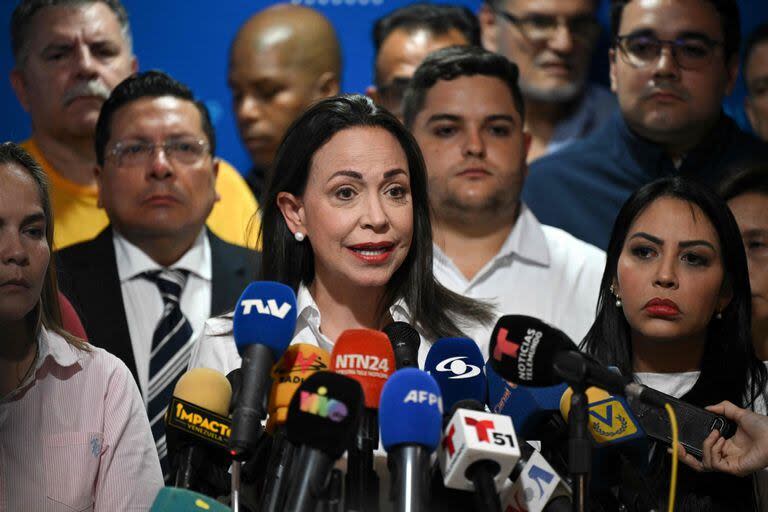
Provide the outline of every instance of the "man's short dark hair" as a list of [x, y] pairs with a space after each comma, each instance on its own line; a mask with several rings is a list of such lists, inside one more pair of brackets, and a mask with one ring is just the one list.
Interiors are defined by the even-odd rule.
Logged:
[[[726, 61], [730, 60], [733, 56], [737, 55], [739, 50], [741, 37], [740, 18], [740, 11], [736, 0], [705, 0], [713, 5], [719, 16], [724, 39], [723, 44]], [[624, 7], [633, 0], [613, 0], [611, 11], [611, 28], [612, 40], [615, 42], [620, 26]]]
[[10, 24], [11, 44], [12, 52], [17, 63], [23, 62], [25, 45], [28, 37], [28, 30], [35, 14], [42, 8], [57, 6], [76, 6], [100, 3], [107, 5], [117, 18], [124, 36], [130, 47], [132, 40], [127, 12], [120, 0], [22, 0], [13, 11]]
[[719, 195], [726, 201], [748, 193], [755, 193], [768, 196], [768, 164], [753, 163], [731, 170], [721, 181], [717, 190]]
[[[764, 22], [756, 27], [750, 34], [746, 42], [743, 57], [744, 75], [745, 79], [749, 79], [746, 75], [746, 67], [749, 59], [757, 46], [764, 43], [768, 43], [768, 22]], [[752, 91], [749, 89], [750, 85], [748, 80], [746, 83], [748, 91], [751, 95]]]
[[424, 29], [437, 36], [446, 34], [453, 29], [460, 32], [470, 45], [481, 46], [479, 22], [474, 14], [467, 7], [443, 4], [416, 3], [397, 9], [378, 19], [375, 23], [372, 31], [375, 53], [377, 55], [384, 41], [393, 31], [399, 29], [409, 32]]
[[202, 129], [208, 140], [211, 154], [215, 154], [215, 134], [207, 107], [200, 101], [195, 98], [191, 90], [185, 85], [162, 72], [153, 70], [135, 74], [126, 79], [115, 87], [110, 96], [102, 106], [96, 126], [94, 139], [97, 162], [102, 167], [105, 159], [105, 148], [111, 137], [111, 123], [116, 111], [122, 107], [143, 98], [153, 98], [167, 96], [178, 98], [193, 103], [200, 113]]
[[405, 125], [411, 129], [416, 116], [423, 108], [426, 97], [430, 89], [440, 80], [451, 80], [464, 76], [473, 76], [478, 75], [494, 77], [504, 82], [507, 86], [522, 120], [524, 116], [524, 105], [522, 95], [518, 83], [519, 72], [518, 67], [504, 56], [488, 51], [480, 47], [468, 46], [453, 46], [438, 50], [430, 54], [416, 70], [405, 93], [403, 104], [403, 112]]

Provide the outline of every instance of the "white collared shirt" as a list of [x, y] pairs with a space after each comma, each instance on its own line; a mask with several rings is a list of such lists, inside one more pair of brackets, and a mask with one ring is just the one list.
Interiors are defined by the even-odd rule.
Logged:
[[76, 510], [111, 511], [147, 511], [163, 483], [158, 457], [143, 402], [129, 370], [123, 362], [103, 349], [93, 346], [88, 351], [78, 350], [57, 334], [42, 329], [38, 338], [38, 352], [33, 371], [14, 391], [0, 399], [0, 511], [62, 512]]
[[[142, 396], [146, 397], [149, 374], [150, 355], [153, 335], [164, 309], [159, 289], [154, 282], [141, 276], [144, 272], [164, 269], [145, 253], [114, 230], [113, 241], [124, 307]], [[170, 268], [188, 271], [188, 277], [180, 299], [180, 307], [193, 330], [193, 341], [201, 334], [205, 321], [211, 316], [212, 266], [211, 247], [204, 227], [190, 249], [175, 263]]]
[[[467, 280], [453, 262], [435, 244], [433, 266], [435, 278], [450, 290], [468, 297], [491, 301], [496, 317], [508, 314], [526, 315], [538, 318], [562, 330], [576, 343], [580, 343], [595, 319], [596, 307], [600, 284], [605, 264], [605, 252], [576, 238], [560, 229], [541, 225], [529, 209], [522, 203], [520, 214], [511, 232], [499, 251], [471, 280]], [[478, 345], [487, 359], [490, 338], [495, 322], [469, 329], [467, 333]]]
[[[232, 314], [219, 317], [211, 318], [206, 322], [201, 338], [196, 341], [192, 351], [189, 368], [203, 367], [215, 369], [226, 375], [233, 370], [241, 367], [241, 359], [235, 343], [232, 331]], [[291, 343], [305, 343], [319, 347], [331, 354], [334, 342], [321, 332], [321, 314], [314, 299], [306, 286], [301, 283], [297, 295], [297, 323]], [[398, 301], [389, 308], [389, 312], [394, 321], [401, 321], [410, 323], [410, 315], [403, 301]], [[422, 336], [418, 354], [419, 365], [422, 369], [431, 343]]]

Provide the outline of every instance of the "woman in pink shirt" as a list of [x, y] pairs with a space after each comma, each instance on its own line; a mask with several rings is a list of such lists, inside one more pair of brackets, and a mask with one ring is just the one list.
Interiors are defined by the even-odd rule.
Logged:
[[0, 511], [148, 510], [163, 483], [159, 463], [144, 406], [137, 387], [127, 367], [114, 356], [71, 335], [62, 328], [55, 274], [51, 257], [53, 222], [44, 172], [28, 153], [13, 143], [0, 144]]

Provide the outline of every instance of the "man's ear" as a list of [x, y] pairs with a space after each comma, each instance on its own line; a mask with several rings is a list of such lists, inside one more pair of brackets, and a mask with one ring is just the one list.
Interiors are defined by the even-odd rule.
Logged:
[[134, 55], [131, 58], [131, 74], [135, 74], [138, 72], [139, 66], [138, 58]]
[[478, 19], [481, 30], [481, 41], [484, 48], [491, 52], [498, 52], [498, 27], [495, 14], [487, 2], [485, 1], [478, 12]]
[[329, 97], [338, 95], [340, 90], [339, 78], [334, 72], [324, 72], [315, 80], [315, 89], [314, 100], [317, 101]]
[[738, 54], [734, 54], [729, 60], [726, 64], [726, 74], [727, 78], [726, 89], [726, 95], [730, 95], [733, 91], [738, 77], [740, 60]]
[[214, 191], [215, 195], [214, 199], [214, 203], [219, 201], [221, 199], [220, 195], [216, 186], [221, 163], [221, 160], [217, 157], [213, 157], [212, 169], [214, 180]]
[[16, 67], [11, 70], [9, 77], [12, 87], [19, 102], [25, 111], [29, 113], [29, 104], [26, 90], [26, 86], [22, 71]]
[[277, 204], [289, 229], [293, 233], [300, 232], [306, 235], [305, 220], [303, 203], [302, 199], [288, 192], [278, 192], [277, 199]]
[[617, 92], [616, 73], [616, 68], [615, 70], [616, 62], [616, 51], [614, 48], [610, 48], [608, 53], [609, 57], [609, 68], [610, 86], [611, 90], [615, 93]]
[[97, 185], [97, 207], [103, 210], [102, 189], [103, 189], [102, 184], [102, 177], [103, 171], [102, 167], [96, 165], [93, 170], [94, 177]]
[[371, 85], [366, 88], [365, 93], [374, 103], [379, 104], [380, 104], [380, 95], [378, 89], [373, 85]]

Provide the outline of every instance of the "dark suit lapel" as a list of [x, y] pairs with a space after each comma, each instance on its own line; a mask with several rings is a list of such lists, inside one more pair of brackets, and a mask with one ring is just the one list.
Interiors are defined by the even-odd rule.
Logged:
[[212, 254], [212, 287], [211, 316], [217, 316], [233, 310], [237, 300], [244, 289], [255, 277], [255, 266], [260, 254], [227, 243], [208, 231], [208, 235]]

